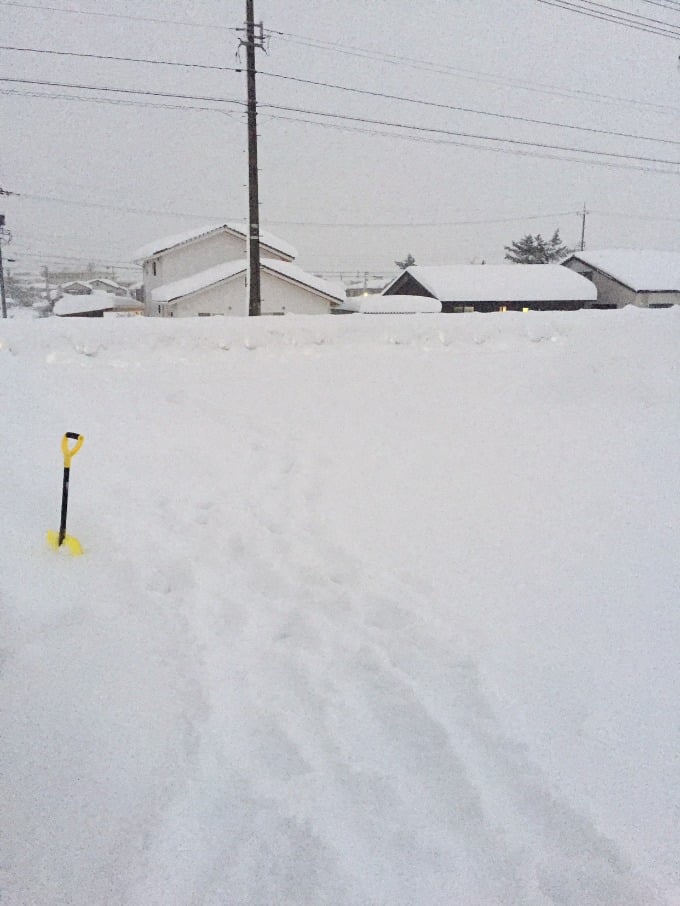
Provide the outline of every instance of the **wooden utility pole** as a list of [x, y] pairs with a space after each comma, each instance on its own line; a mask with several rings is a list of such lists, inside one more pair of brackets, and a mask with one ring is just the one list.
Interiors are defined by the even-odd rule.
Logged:
[[6, 293], [5, 288], [2, 254], [2, 246], [3, 240], [9, 241], [10, 235], [5, 228], [5, 215], [0, 213], [0, 303], [2, 318], [7, 319]]
[[247, 75], [248, 162], [249, 206], [248, 255], [249, 316], [257, 316], [261, 315], [260, 246], [259, 202], [257, 144], [257, 112], [255, 54], [256, 47], [262, 48], [263, 44], [262, 24], [259, 25], [259, 33], [256, 37], [254, 17], [254, 0], [246, 0], [246, 37]]
[[587, 213], [585, 202], [583, 206], [582, 217], [582, 225], [581, 236], [580, 249], [582, 252], [585, 248], [585, 239], [586, 217]]

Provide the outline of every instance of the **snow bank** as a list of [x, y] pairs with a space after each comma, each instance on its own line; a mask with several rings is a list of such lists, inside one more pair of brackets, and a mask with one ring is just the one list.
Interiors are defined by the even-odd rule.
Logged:
[[[143, 319], [0, 322], [0, 383], [5, 441], [0, 448], [3, 551], [0, 579], [2, 658], [0, 889], [3, 904], [163, 904], [503, 904], [579, 906], [674, 904], [680, 901], [678, 734], [679, 438], [678, 371], [680, 311], [627, 309], [611, 312], [170, 320]], [[58, 442], [65, 429], [85, 434], [85, 445], [73, 462], [68, 528], [86, 547], [82, 558], [49, 551], [43, 533], [58, 526], [62, 465]]]

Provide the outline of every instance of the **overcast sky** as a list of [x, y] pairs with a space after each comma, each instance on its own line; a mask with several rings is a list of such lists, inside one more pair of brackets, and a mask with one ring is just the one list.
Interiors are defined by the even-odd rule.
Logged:
[[[680, 161], [680, 4], [669, 0], [601, 0], [607, 5], [675, 24], [678, 39], [645, 33], [531, 0], [334, 0], [255, 0], [256, 17], [271, 34], [266, 54], [258, 53], [258, 79], [261, 224], [299, 247], [299, 265], [318, 272], [348, 271], [388, 274], [409, 251], [420, 264], [502, 262], [504, 245], [528, 232], [550, 234], [558, 226], [567, 244], [580, 241], [580, 207], [588, 205], [586, 246], [680, 249], [680, 165], [652, 161]], [[0, 186], [21, 195], [0, 200], [14, 238], [4, 254], [17, 258], [16, 269], [31, 270], [83, 260], [129, 265], [138, 245], [221, 218], [246, 220], [246, 120], [242, 105], [129, 94], [94, 93], [83, 89], [1, 82]], [[0, 0], [0, 44], [17, 47], [238, 68], [238, 27], [243, 25], [245, 0], [6, 0]], [[0, 50], [2, 77], [245, 100], [244, 73]], [[429, 105], [382, 98], [279, 78], [265, 72], [428, 101]], [[467, 134], [462, 136], [318, 117], [321, 112]], [[604, 158], [573, 151], [486, 141], [474, 135], [621, 155]], [[558, 127], [456, 110], [450, 106], [564, 124]], [[651, 138], [655, 141], [584, 131], [582, 127]]]

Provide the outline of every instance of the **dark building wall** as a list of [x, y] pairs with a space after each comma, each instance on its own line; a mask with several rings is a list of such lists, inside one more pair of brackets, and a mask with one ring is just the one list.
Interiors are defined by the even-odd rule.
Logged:
[[389, 289], [384, 291], [383, 295], [412, 295], [433, 298], [432, 294], [427, 291], [419, 282], [408, 273], [404, 272]]
[[530, 310], [546, 311], [557, 310], [578, 310], [584, 308], [588, 303], [577, 301], [560, 301], [506, 302], [500, 301], [498, 302], [466, 302], [442, 302], [442, 312], [449, 313], [459, 312], [464, 308], [473, 308], [477, 312], [496, 312], [503, 308], [509, 311], [521, 311], [526, 308]]

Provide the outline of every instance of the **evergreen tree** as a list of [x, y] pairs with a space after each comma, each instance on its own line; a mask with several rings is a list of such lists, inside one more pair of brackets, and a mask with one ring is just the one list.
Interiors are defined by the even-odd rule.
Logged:
[[540, 233], [535, 236], [528, 234], [521, 239], [513, 242], [510, 246], [505, 246], [505, 258], [515, 263], [528, 264], [544, 264], [559, 261], [573, 251], [564, 245], [559, 235], [559, 229], [556, 229], [550, 240], [544, 240]]
[[415, 259], [411, 253], [408, 253], [404, 261], [395, 261], [395, 264], [401, 269], [403, 270], [416, 264]]

